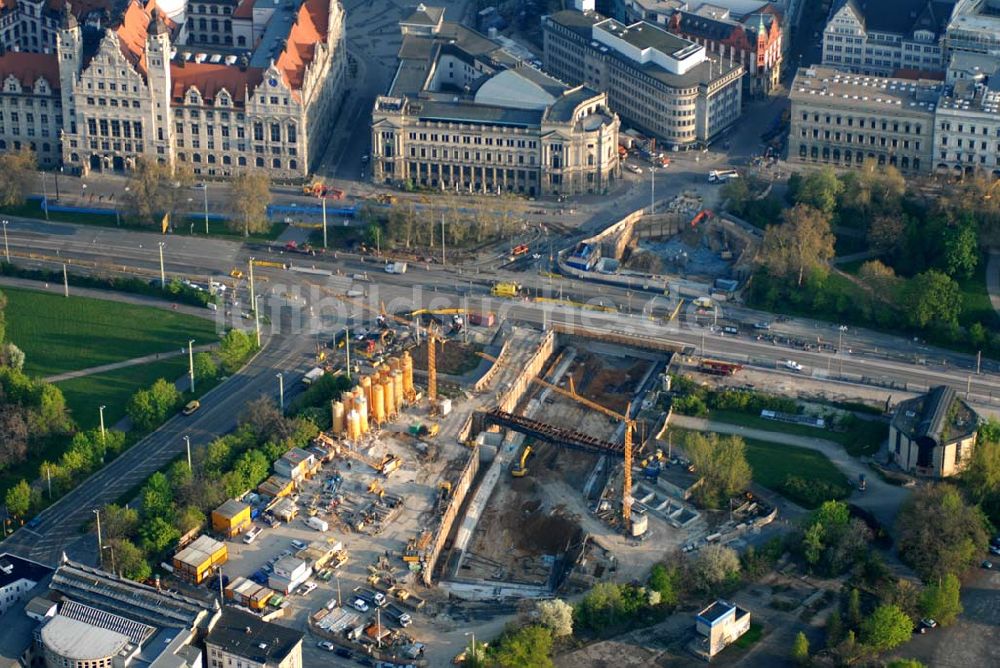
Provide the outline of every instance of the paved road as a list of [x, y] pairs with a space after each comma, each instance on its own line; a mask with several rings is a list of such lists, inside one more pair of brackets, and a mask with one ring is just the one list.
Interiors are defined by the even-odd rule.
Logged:
[[746, 427], [729, 423], [681, 415], [672, 415], [671, 425], [687, 429], [737, 435], [764, 441], [801, 447], [823, 453], [852, 482], [857, 481], [862, 473], [868, 480], [867, 490], [863, 492], [853, 491], [850, 501], [872, 513], [884, 527], [893, 528], [899, 507], [909, 496], [910, 490], [884, 482], [865, 464], [858, 459], [850, 456], [840, 444], [826, 439], [809, 437]]

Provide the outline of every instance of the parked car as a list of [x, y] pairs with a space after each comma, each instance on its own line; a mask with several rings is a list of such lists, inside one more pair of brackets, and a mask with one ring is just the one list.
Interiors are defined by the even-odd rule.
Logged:
[[200, 407], [200, 402], [197, 400], [192, 400], [186, 404], [182, 412], [186, 416], [190, 415], [197, 411]]
[[803, 369], [802, 365], [792, 360], [786, 360], [783, 364], [785, 368], [795, 371], [800, 371]]
[[336, 655], [345, 658], [352, 658], [352, 652], [346, 648], [340, 647], [334, 650]]
[[365, 613], [363, 612], [368, 612], [369, 608], [368, 604], [363, 600], [357, 597], [352, 604], [354, 608], [360, 612]]
[[308, 595], [318, 587], [318, 586], [315, 582], [310, 580], [300, 586], [298, 591], [300, 595], [304, 596]]
[[332, 642], [328, 641], [322, 641], [317, 643], [317, 647], [323, 649], [327, 651], [334, 651], [336, 648]]
[[990, 545], [989, 550], [991, 554], [1000, 556], [1000, 546], [994, 545]]
[[991, 569], [993, 568], [993, 564], [991, 561], [985, 560], [981, 563], [981, 567], [985, 569]]
[[758, 330], [770, 330], [771, 327], [770, 322], [765, 321], [761, 321], [754, 324], [754, 328]]
[[307, 547], [307, 544], [302, 541], [296, 539], [291, 541], [291, 545], [296, 551], [304, 549]]

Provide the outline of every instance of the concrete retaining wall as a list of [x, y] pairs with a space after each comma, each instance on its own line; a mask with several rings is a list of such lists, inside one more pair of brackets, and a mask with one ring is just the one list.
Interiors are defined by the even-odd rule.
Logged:
[[452, 497], [441, 518], [436, 535], [423, 567], [422, 574], [423, 583], [427, 586], [432, 585], [432, 575], [445, 543], [451, 531], [452, 526], [479, 469], [480, 456], [478, 447], [474, 447], [468, 460], [457, 482], [452, 487]]
[[497, 356], [497, 361], [491, 367], [473, 386], [474, 392], [482, 392], [492, 381], [496, 375], [504, 365], [509, 352], [511, 341], [509, 337], [503, 344], [500, 352]]

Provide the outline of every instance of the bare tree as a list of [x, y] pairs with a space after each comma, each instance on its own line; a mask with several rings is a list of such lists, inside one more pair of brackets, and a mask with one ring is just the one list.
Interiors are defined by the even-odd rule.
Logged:
[[151, 159], [139, 158], [129, 180], [123, 200], [125, 205], [126, 214], [141, 224], [154, 227], [159, 226], [165, 217], [172, 219], [179, 210], [184, 190], [193, 184], [193, 172], [187, 167], [182, 165], [173, 169], [168, 165], [159, 163]]
[[834, 236], [830, 230], [830, 216], [808, 205], [799, 204], [783, 213], [784, 221], [781, 225], [772, 225], [767, 228], [760, 251], [760, 259], [773, 275], [782, 278], [796, 277], [796, 284], [801, 286], [806, 271], [817, 269], [825, 269], [834, 255]]
[[0, 206], [19, 206], [23, 204], [30, 189], [37, 165], [35, 154], [27, 149], [0, 153], [0, 172], [4, 177], [0, 182]]
[[244, 236], [249, 236], [251, 232], [258, 233], [267, 231], [270, 226], [267, 216], [267, 208], [271, 201], [271, 195], [270, 191], [271, 183], [269, 176], [265, 172], [255, 170], [238, 174], [232, 181], [230, 187], [230, 206], [234, 215], [227, 221], [227, 227], [233, 232], [242, 232]]

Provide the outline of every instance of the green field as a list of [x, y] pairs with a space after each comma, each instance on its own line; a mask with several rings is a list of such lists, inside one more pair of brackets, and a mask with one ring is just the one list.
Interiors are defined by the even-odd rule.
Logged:
[[[753, 478], [755, 482], [784, 496], [805, 508], [815, 508], [829, 498], [843, 498], [851, 492], [848, 478], [836, 468], [824, 454], [809, 449], [744, 438], [747, 448], [747, 459], [753, 471]], [[797, 477], [807, 482], [814, 494], [810, 496], [786, 487], [789, 476]]]
[[[188, 361], [186, 355], [142, 365], [127, 367], [101, 374], [89, 375], [60, 382], [56, 385], [62, 390], [73, 419], [83, 430], [99, 426], [99, 406], [105, 405], [105, 425], [109, 428], [125, 416], [126, 403], [136, 391], [151, 386], [159, 377], [173, 382], [188, 372]], [[196, 385], [196, 391], [203, 389]]]
[[17, 344], [26, 354], [25, 370], [28, 374], [42, 377], [183, 348], [191, 338], [198, 344], [217, 342], [219, 338], [213, 321], [157, 308], [82, 297], [70, 297], [28, 290], [3, 287], [8, 303], [6, 310], [7, 339]]
[[709, 418], [716, 421], [742, 425], [751, 428], [814, 438], [821, 438], [841, 444], [851, 456], [873, 455], [888, 436], [888, 424], [878, 420], [858, 419], [852, 428], [845, 431], [837, 431], [765, 419], [760, 416], [736, 411], [728, 411], [715, 409], [710, 411]]

